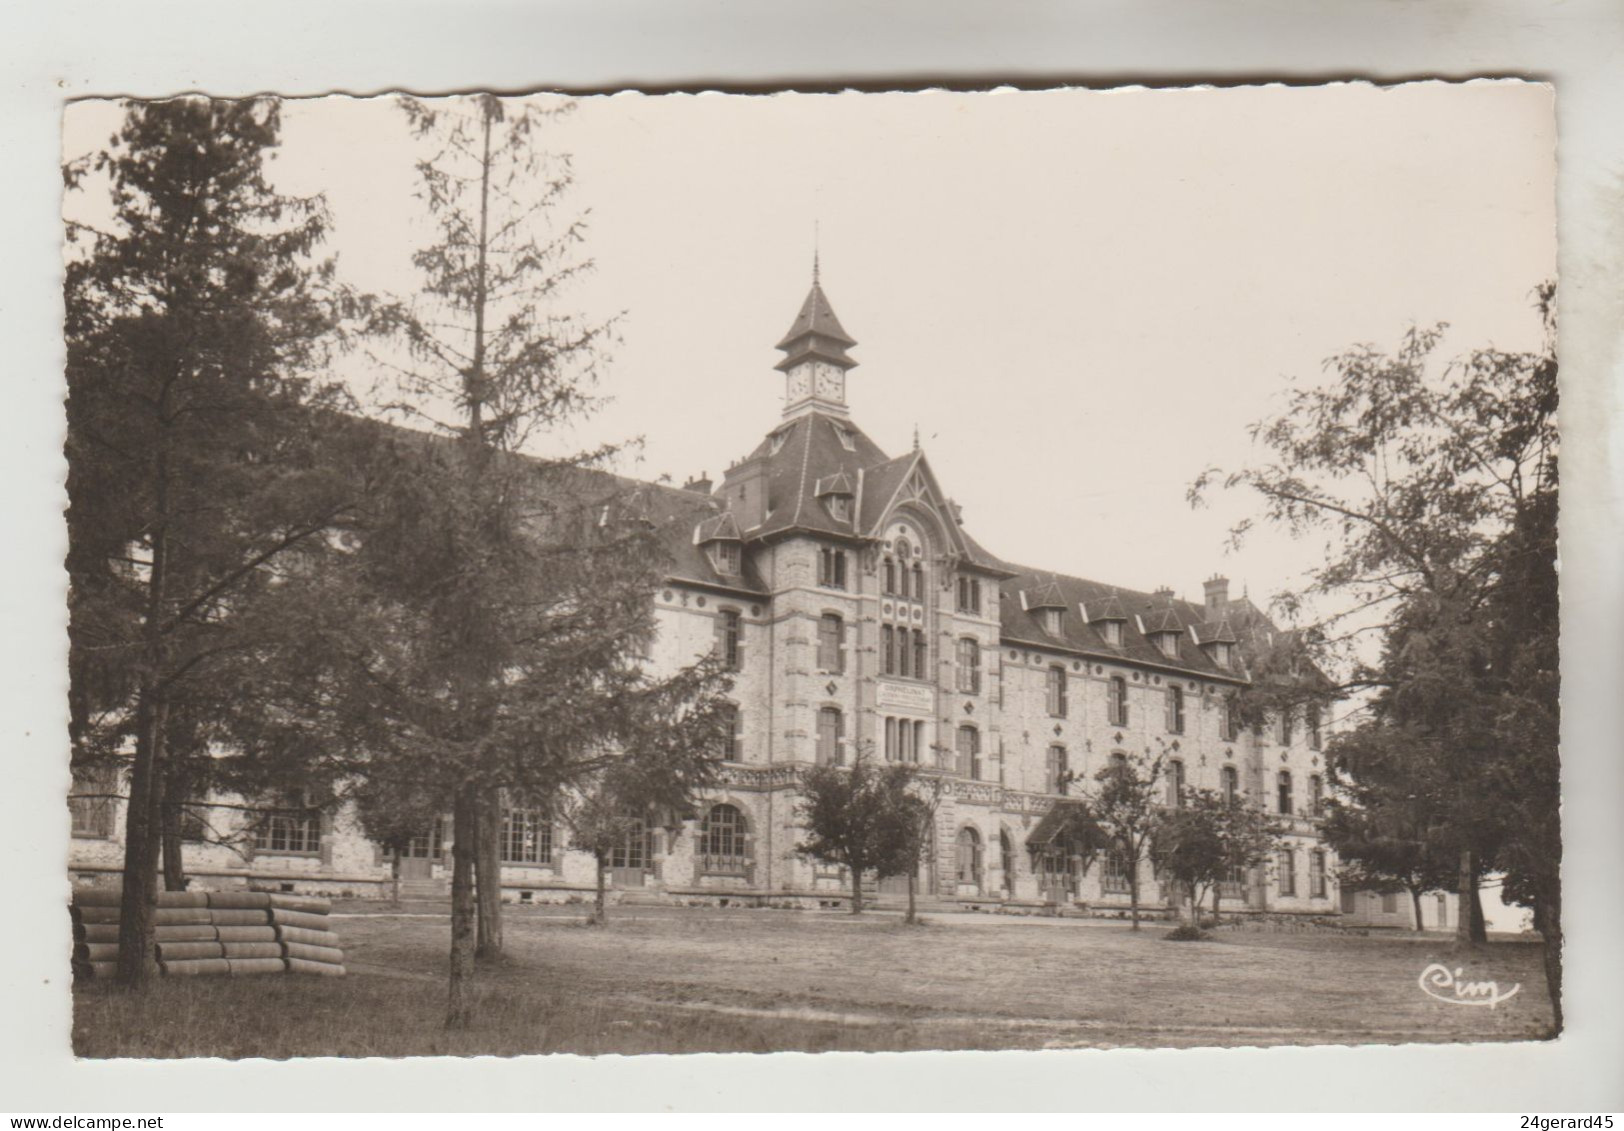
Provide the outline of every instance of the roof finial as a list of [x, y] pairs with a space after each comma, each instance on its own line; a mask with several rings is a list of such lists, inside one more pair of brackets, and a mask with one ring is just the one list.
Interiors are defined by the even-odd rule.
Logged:
[[914, 426], [913, 435], [913, 450], [917, 452], [920, 450], [920, 435], [917, 421]]
[[814, 219], [814, 250], [813, 281], [814, 285], [818, 285], [820, 272], [820, 252], [819, 219]]

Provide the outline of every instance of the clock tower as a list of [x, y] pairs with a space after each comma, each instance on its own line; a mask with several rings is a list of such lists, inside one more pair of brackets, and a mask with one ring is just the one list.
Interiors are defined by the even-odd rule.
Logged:
[[786, 356], [774, 367], [785, 374], [786, 392], [784, 415], [788, 418], [813, 409], [843, 416], [848, 414], [845, 391], [847, 373], [858, 364], [845, 353], [855, 342], [842, 328], [821, 286], [815, 261], [811, 289], [793, 325], [777, 346]]

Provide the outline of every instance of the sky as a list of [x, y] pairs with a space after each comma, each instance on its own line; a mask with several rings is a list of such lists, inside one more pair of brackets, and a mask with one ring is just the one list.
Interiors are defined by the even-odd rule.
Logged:
[[[1325, 547], [1263, 530], [1231, 550], [1225, 533], [1259, 502], [1234, 492], [1192, 511], [1185, 490], [1202, 469], [1256, 462], [1248, 425], [1278, 411], [1293, 382], [1324, 382], [1323, 359], [1363, 341], [1391, 347], [1410, 324], [1450, 323], [1443, 356], [1484, 345], [1533, 350], [1541, 340], [1530, 292], [1555, 274], [1554, 133], [1550, 89], [1526, 83], [1288, 88], [754, 96], [626, 94], [585, 98], [546, 135], [548, 147], [571, 155], [576, 179], [564, 209], [586, 216], [593, 271], [558, 301], [590, 318], [623, 316], [602, 390], [612, 403], [552, 444], [559, 451], [641, 436], [641, 457], [619, 469], [642, 477], [720, 475], [780, 419], [784, 387], [774, 348], [808, 292], [815, 241], [824, 289], [856, 345], [847, 394], [854, 420], [889, 454], [907, 450], [915, 430], [944, 490], [962, 505], [967, 529], [1003, 559], [1145, 590], [1163, 585], [1199, 600], [1202, 579], [1220, 572], [1258, 600], [1296, 584]], [[422, 153], [390, 99], [324, 98], [287, 103], [273, 179], [285, 192], [325, 193], [334, 223], [327, 246], [344, 281], [371, 292], [408, 293], [416, 281], [409, 254], [427, 239], [412, 163]], [[68, 158], [103, 143], [118, 119], [109, 104], [71, 104], [63, 133]], [[94, 217], [94, 186], [67, 210]]]

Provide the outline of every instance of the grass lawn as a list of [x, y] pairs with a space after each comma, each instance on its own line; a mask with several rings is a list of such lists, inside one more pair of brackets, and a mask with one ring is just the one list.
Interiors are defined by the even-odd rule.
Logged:
[[[133, 998], [100, 983], [75, 989], [74, 1048], [82, 1057], [250, 1057], [953, 1049], [1438, 1042], [1531, 1039], [1545, 1035], [1551, 1022], [1537, 944], [1500, 941], [1462, 956], [1448, 939], [1222, 931], [1208, 942], [1164, 942], [1167, 924], [1152, 923], [1136, 934], [1117, 922], [946, 914], [911, 929], [892, 914], [618, 907], [608, 928], [583, 927], [577, 908], [508, 908], [505, 922], [507, 960], [479, 975], [481, 1022], [470, 1032], [442, 1030], [449, 920], [432, 905], [410, 915], [378, 914], [379, 905], [354, 904], [334, 910], [366, 913], [335, 919], [351, 973], [342, 979], [297, 976], [160, 980], [149, 995]], [[1522, 992], [1494, 1009], [1446, 1004], [1423, 995], [1416, 980], [1434, 960]]]

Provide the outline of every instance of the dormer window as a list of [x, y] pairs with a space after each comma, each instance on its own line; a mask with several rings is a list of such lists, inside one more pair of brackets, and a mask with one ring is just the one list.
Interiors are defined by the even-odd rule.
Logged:
[[1179, 633], [1173, 632], [1163, 632], [1155, 634], [1155, 644], [1163, 654], [1171, 658], [1177, 659], [1179, 655]]
[[1058, 608], [1043, 608], [1038, 611], [1040, 623], [1047, 634], [1059, 636], [1062, 630], [1063, 616], [1063, 610]]
[[1211, 645], [1211, 654], [1213, 661], [1217, 666], [1227, 669], [1231, 666], [1231, 645], [1225, 642], [1221, 642]]
[[1101, 621], [1097, 626], [1106, 643], [1116, 647], [1121, 647], [1123, 638], [1122, 631], [1123, 625], [1121, 621], [1113, 620]]
[[830, 495], [825, 500], [830, 516], [837, 521], [845, 522], [850, 521], [850, 511], [851, 497], [844, 495]]
[[814, 493], [834, 520], [842, 523], [850, 521], [852, 500], [854, 496], [854, 487], [849, 477], [842, 472], [818, 480], [814, 487]]
[[835, 433], [839, 441], [845, 450], [850, 451], [855, 451], [855, 435], [851, 430], [837, 424], [833, 425]]
[[717, 573], [730, 576], [739, 575], [741, 568], [741, 548], [739, 542], [729, 541], [713, 542], [710, 548], [712, 564]]

